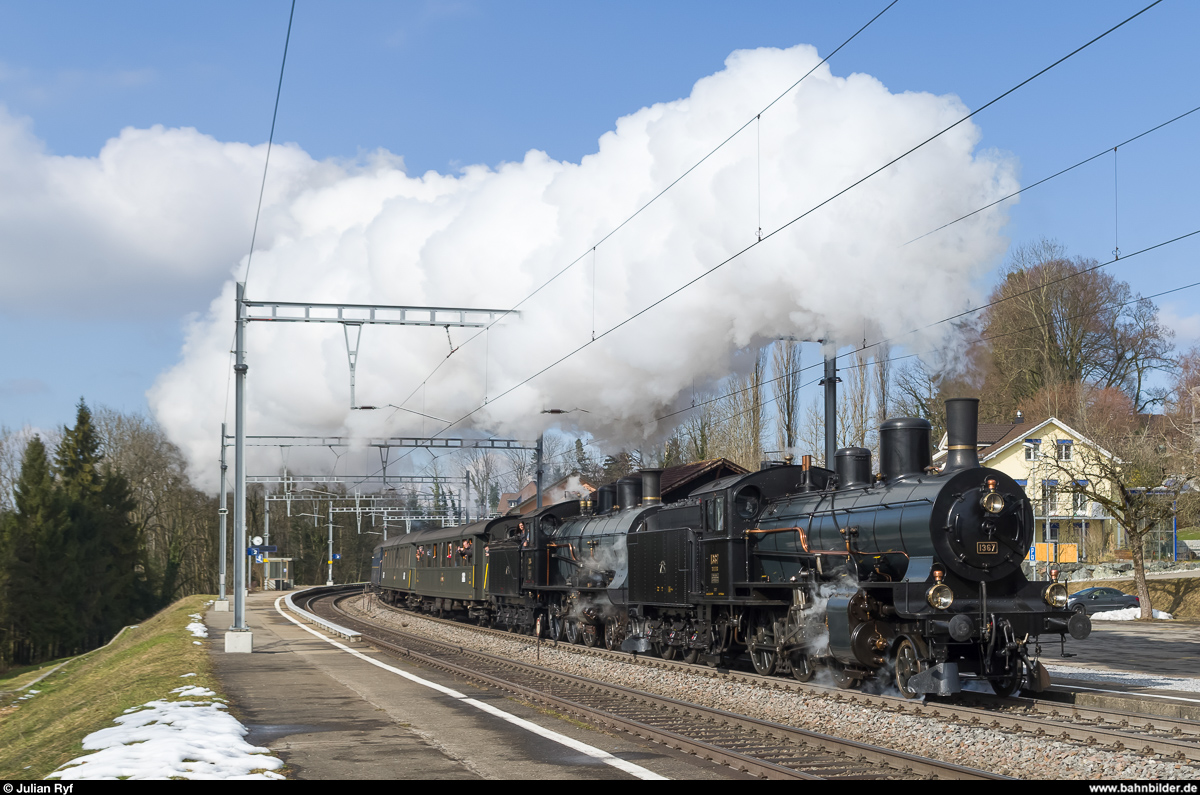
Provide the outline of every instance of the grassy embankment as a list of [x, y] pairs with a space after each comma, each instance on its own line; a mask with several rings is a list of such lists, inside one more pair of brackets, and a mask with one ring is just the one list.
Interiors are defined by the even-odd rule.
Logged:
[[[199, 685], [222, 694], [213, 673], [207, 647], [210, 641], [193, 637], [185, 628], [190, 621], [188, 614], [204, 612], [203, 604], [213, 597], [193, 596], [178, 601], [135, 628], [125, 630], [112, 645], [78, 657], [36, 685], [37, 695], [11, 706], [23, 692], [6, 694], [0, 702], [0, 779], [42, 779], [64, 763], [83, 755], [82, 740], [87, 734], [109, 726], [125, 710], [156, 699], [168, 698], [172, 689], [185, 685]], [[34, 670], [12, 670], [0, 682], [0, 691], [18, 687], [39, 675]], [[195, 677], [181, 678], [184, 673], [196, 673]]]
[[[1177, 578], [1149, 578], [1147, 581], [1153, 608], [1171, 614], [1176, 619], [1200, 619], [1200, 577], [1181, 577]], [[1068, 583], [1069, 592], [1073, 593], [1091, 587], [1109, 587], [1131, 594], [1136, 594], [1136, 587], [1133, 579], [1112, 581], [1086, 580]]]

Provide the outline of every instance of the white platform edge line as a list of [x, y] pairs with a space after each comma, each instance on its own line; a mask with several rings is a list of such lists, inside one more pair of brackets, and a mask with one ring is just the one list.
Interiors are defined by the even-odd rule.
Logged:
[[669, 780], [668, 778], [635, 764], [619, 758], [603, 750], [566, 736], [469, 697], [464, 694], [389, 665], [350, 648], [308, 627], [282, 610], [280, 604], [284, 597], [276, 598], [275, 607], [279, 614], [299, 627], [338, 648], [375, 666], [456, 699], [559, 744], [597, 759], [613, 767], [643, 780]]
[[352, 641], [361, 639], [360, 633], [345, 628], [321, 618], [297, 607], [291, 597], [307, 591], [299, 591], [294, 594], [290, 593], [283, 597], [289, 610], [300, 616], [310, 623], [318, 624], [330, 632]]

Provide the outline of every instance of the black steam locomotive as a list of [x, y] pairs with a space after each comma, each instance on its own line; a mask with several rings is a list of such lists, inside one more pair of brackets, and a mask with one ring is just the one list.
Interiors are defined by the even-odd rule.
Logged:
[[1067, 611], [1067, 589], [1059, 582], [1030, 582], [1020, 569], [1034, 533], [1033, 508], [1022, 488], [1003, 472], [981, 467], [976, 452], [977, 400], [947, 401], [949, 456], [942, 471], [931, 466], [930, 423], [912, 418], [890, 419], [880, 427], [880, 473], [873, 474], [870, 450], [849, 447], [838, 451], [834, 471], [809, 465], [769, 464], [757, 472], [714, 481], [669, 506], [659, 503], [661, 470], [646, 470], [598, 490], [596, 502], [563, 502], [520, 517], [502, 517], [455, 528], [415, 532], [378, 546], [372, 581], [384, 601], [568, 641], [726, 666], [746, 656], [759, 674], [789, 673], [803, 682], [824, 671], [842, 688], [886, 675], [905, 696], [958, 693], [966, 680], [986, 681], [1001, 695], [1021, 686], [1040, 691], [1049, 678], [1039, 659], [1041, 636], [1086, 638], [1091, 630], [1088, 616]]

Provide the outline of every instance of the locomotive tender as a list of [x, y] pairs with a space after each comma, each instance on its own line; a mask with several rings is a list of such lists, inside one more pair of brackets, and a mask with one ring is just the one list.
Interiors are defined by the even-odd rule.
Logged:
[[384, 601], [579, 643], [724, 665], [746, 654], [759, 674], [790, 673], [802, 682], [825, 670], [840, 687], [854, 687], [868, 678], [890, 677], [904, 696], [957, 693], [968, 680], [987, 681], [1002, 696], [1021, 686], [1041, 691], [1050, 679], [1039, 661], [1041, 636], [1086, 638], [1091, 620], [1067, 609], [1067, 588], [1056, 581], [1028, 581], [1020, 568], [1034, 534], [1033, 508], [1022, 487], [1002, 472], [980, 466], [976, 450], [978, 400], [947, 400], [949, 457], [941, 472], [930, 465], [930, 424], [923, 419], [890, 419], [881, 426], [879, 473], [873, 474], [870, 450], [839, 449], [834, 471], [810, 465], [768, 464], [757, 472], [716, 480], [670, 506], [659, 504], [660, 470], [648, 469], [597, 490], [596, 499], [559, 503], [526, 515], [494, 518], [459, 527], [416, 532], [386, 541], [376, 549], [372, 583]]

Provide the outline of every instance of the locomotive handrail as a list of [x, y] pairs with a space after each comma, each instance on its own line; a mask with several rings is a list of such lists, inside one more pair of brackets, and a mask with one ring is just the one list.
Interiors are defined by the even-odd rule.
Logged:
[[333, 588], [323, 587], [312, 588], [294, 593], [288, 593], [284, 600], [289, 610], [308, 623], [316, 624], [331, 633], [353, 642], [361, 639], [361, 633], [348, 629], [300, 608], [293, 602], [293, 597], [303, 594], [314, 594], [318, 592], [333, 591], [342, 588], [341, 586]]

